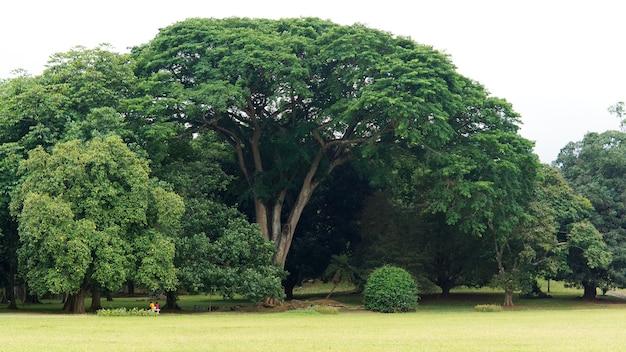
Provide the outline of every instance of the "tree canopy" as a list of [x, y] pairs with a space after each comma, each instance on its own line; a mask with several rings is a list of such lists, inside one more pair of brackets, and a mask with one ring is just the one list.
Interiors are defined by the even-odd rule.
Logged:
[[174, 244], [171, 238], [185, 208], [180, 197], [152, 183], [149, 178], [149, 169], [146, 162], [138, 157], [116, 136], [102, 138], [98, 137], [88, 142], [70, 141], [56, 145], [50, 154], [40, 147], [30, 152], [28, 159], [19, 167], [24, 176], [11, 204], [12, 210], [19, 218], [20, 241], [19, 256], [29, 287], [37, 293], [62, 293], [74, 296], [67, 309], [73, 312], [84, 311], [83, 292], [93, 285], [110, 290], [117, 290], [130, 278], [151, 291], [161, 291], [173, 288], [177, 282], [173, 262]]
[[[423, 148], [437, 148], [454, 134], [477, 128], [507, 106], [500, 101], [488, 98], [482, 87], [458, 74], [447, 57], [427, 46], [417, 44], [411, 40], [361, 26], [342, 26], [316, 19], [261, 20], [260, 19], [189, 19], [165, 28], [151, 42], [132, 50], [137, 63], [136, 75], [148, 81], [145, 85], [146, 99], [136, 101], [137, 115], [143, 115], [145, 121], [175, 122], [186, 125], [185, 133], [203, 133], [208, 130], [214, 131], [230, 144], [235, 152], [242, 177], [246, 180], [255, 203], [255, 217], [265, 238], [274, 241], [276, 248], [275, 262], [283, 266], [301, 216], [314, 191], [329, 173], [354, 157], [368, 155], [379, 144], [401, 142]], [[460, 117], [467, 117], [471, 123], [459, 125]]]

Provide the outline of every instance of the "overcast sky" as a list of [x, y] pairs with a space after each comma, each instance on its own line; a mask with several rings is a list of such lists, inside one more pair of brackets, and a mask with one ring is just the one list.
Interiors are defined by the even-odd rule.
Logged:
[[418, 42], [430, 45], [449, 54], [461, 73], [484, 84], [492, 94], [508, 99], [523, 116], [522, 135], [536, 142], [536, 151], [544, 162], [551, 162], [567, 142], [581, 139], [587, 131], [600, 131], [618, 128], [618, 120], [607, 113], [608, 106], [626, 97], [626, 6], [617, 1], [485, 1], [481, 0], [463, 1], [398, 1], [388, 0], [366, 1], [317, 0], [297, 1], [246, 1], [232, 0], [210, 1], [134, 1], [130, 0], [86, 1], [35, 1], [4, 1], [0, 7], [0, 77], [9, 77], [12, 70], [21, 67], [34, 74], [41, 72], [50, 54], [68, 49], [75, 45], [94, 46], [100, 43], [109, 43], [119, 51], [150, 40], [160, 28], [189, 17], [256, 17], [271, 18], [313, 16], [331, 20], [343, 24], [361, 23], [400, 35], [409, 36]]

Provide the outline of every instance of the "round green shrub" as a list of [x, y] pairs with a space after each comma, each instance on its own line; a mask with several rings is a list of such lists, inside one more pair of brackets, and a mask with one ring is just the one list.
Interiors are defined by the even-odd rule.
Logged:
[[401, 268], [393, 266], [386, 265], [377, 269], [370, 274], [367, 280], [364, 291], [364, 307], [369, 310], [388, 313], [413, 311], [416, 308], [418, 299], [418, 289], [415, 281], [411, 275], [405, 270]]

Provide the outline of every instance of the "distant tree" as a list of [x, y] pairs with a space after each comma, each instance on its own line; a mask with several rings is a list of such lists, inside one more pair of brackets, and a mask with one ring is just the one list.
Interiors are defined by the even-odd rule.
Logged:
[[[626, 286], [626, 201], [626, 177], [626, 133], [617, 131], [608, 131], [603, 133], [588, 133], [581, 141], [568, 143], [561, 151], [555, 163], [574, 190], [590, 200], [593, 207], [591, 214], [591, 221], [601, 234], [612, 255], [612, 260], [608, 270], [608, 280], [615, 285], [621, 287]], [[602, 275], [593, 280], [587, 281], [585, 291], [595, 296], [596, 287], [602, 279]], [[584, 233], [593, 234], [586, 226]]]
[[374, 146], [402, 141], [425, 148], [435, 148], [454, 133], [450, 118], [481, 107], [464, 105], [462, 97], [483, 89], [459, 75], [446, 56], [410, 40], [360, 26], [343, 26], [315, 19], [259, 20], [251, 19], [190, 19], [165, 28], [149, 43], [132, 50], [147, 98], [137, 98], [135, 113], [146, 120], [185, 125], [185, 133], [204, 133], [212, 129], [233, 147], [243, 179], [248, 182], [249, 192], [255, 203], [255, 218], [265, 238], [276, 243], [275, 263], [283, 268], [304, 209], [324, 179], [348, 160], [372, 151]]
[[621, 125], [622, 128], [626, 128], [626, 106], [624, 102], [621, 101], [609, 107], [608, 111], [619, 119], [620, 119]]
[[361, 225], [360, 233], [362, 238], [355, 250], [355, 261], [362, 272], [368, 272], [381, 265], [390, 264], [405, 267], [418, 279], [423, 290], [430, 288], [434, 282], [440, 288], [443, 296], [447, 296], [452, 288], [459, 285], [481, 286], [489, 282], [495, 271], [495, 265], [491, 251], [491, 245], [478, 237], [470, 236], [451, 225], [446, 225], [444, 217], [437, 215], [418, 213], [412, 208], [408, 208], [395, 204], [382, 193], [378, 192], [369, 197], [365, 203], [360, 221]]
[[583, 298], [588, 299], [595, 299], [597, 289], [604, 281], [608, 280], [607, 271], [612, 259], [611, 253], [601, 234], [590, 221], [585, 220], [573, 224], [568, 235], [568, 270], [567, 280], [574, 282], [582, 285], [584, 289]]
[[492, 253], [498, 271], [496, 283], [505, 291], [504, 306], [513, 305], [512, 299], [514, 290], [520, 287], [521, 274], [526, 272], [527, 265], [534, 265], [538, 258], [546, 253], [545, 248], [551, 240], [545, 233], [553, 231], [551, 218], [545, 217], [546, 208], [541, 204], [532, 204], [537, 183], [537, 173], [539, 166], [536, 156], [532, 152], [532, 143], [524, 139], [512, 131], [499, 130], [474, 133], [454, 149], [454, 153], [438, 158], [440, 167], [435, 173], [436, 179], [429, 195], [428, 207], [431, 212], [444, 214], [447, 223], [456, 225], [460, 231], [471, 235], [483, 237], [492, 244]]
[[19, 252], [20, 264], [29, 287], [38, 294], [52, 293], [69, 295], [64, 308], [67, 312], [80, 313], [85, 312], [84, 301], [85, 292], [93, 287], [114, 291], [118, 289], [130, 278], [151, 292], [157, 292], [172, 289], [176, 284], [176, 275], [173, 262], [174, 252], [173, 236], [178, 229], [184, 206], [181, 198], [150, 180], [147, 162], [138, 157], [116, 136], [96, 137], [89, 142], [69, 141], [55, 146], [50, 154], [40, 147], [29, 152], [29, 157], [20, 167], [23, 178], [14, 195], [11, 206], [14, 215], [18, 216], [20, 241]]

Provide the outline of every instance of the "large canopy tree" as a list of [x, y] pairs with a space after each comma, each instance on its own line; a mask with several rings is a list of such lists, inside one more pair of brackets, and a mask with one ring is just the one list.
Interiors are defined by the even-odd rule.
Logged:
[[173, 262], [174, 252], [173, 234], [177, 231], [184, 208], [182, 198], [150, 181], [148, 164], [136, 155], [115, 135], [103, 138], [99, 137], [88, 142], [72, 141], [59, 144], [49, 153], [40, 147], [34, 149], [20, 167], [23, 178], [12, 200], [11, 207], [14, 215], [18, 216], [20, 242], [19, 253], [20, 265], [30, 288], [38, 294], [51, 293], [69, 295], [65, 308], [69, 313], [84, 313], [84, 295], [87, 290], [96, 287], [112, 291], [117, 290], [130, 278], [150, 291], [157, 292], [175, 288], [176, 276]]
[[255, 206], [255, 217], [265, 238], [274, 241], [276, 247], [275, 262], [283, 267], [296, 229], [305, 207], [324, 178], [351, 158], [369, 154], [375, 145], [405, 142], [423, 148], [436, 148], [454, 132], [454, 117], [462, 115], [480, 116], [484, 101], [463, 99], [466, 95], [485, 97], [482, 88], [459, 75], [445, 55], [405, 38], [357, 25], [342, 26], [317, 19], [259, 20], [236, 19], [189, 19], [165, 28], [150, 42], [132, 51], [137, 63], [136, 73], [143, 81], [144, 94], [137, 99], [135, 115], [150, 123], [175, 122], [185, 126], [185, 133], [216, 132], [231, 145], [236, 155], [242, 177], [247, 181]]

